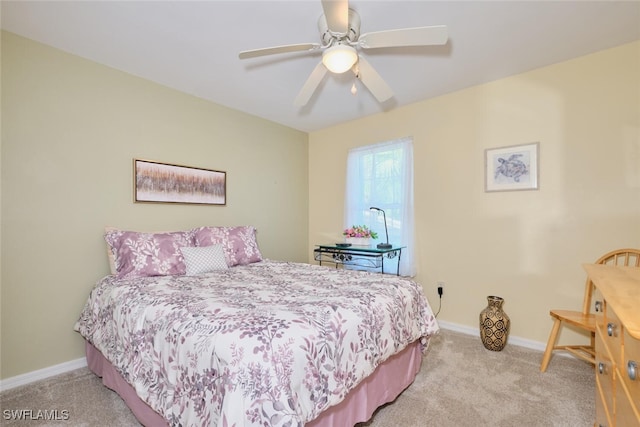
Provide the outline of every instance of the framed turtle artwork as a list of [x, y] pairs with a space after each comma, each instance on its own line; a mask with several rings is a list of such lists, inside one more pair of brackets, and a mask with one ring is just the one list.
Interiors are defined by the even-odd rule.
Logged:
[[538, 178], [539, 172], [538, 153], [539, 155], [539, 142], [527, 144], [485, 149], [485, 192], [528, 190], [537, 190], [539, 186]]

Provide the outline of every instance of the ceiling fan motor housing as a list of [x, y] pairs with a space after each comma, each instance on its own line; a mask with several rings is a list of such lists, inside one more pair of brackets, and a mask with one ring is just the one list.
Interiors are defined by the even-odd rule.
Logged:
[[318, 28], [321, 35], [322, 44], [325, 46], [333, 44], [337, 42], [342, 42], [355, 43], [358, 39], [360, 35], [360, 24], [361, 22], [360, 17], [357, 12], [352, 9], [349, 9], [348, 20], [348, 29], [346, 34], [332, 32], [328, 27], [326, 18], [324, 14], [319, 17], [318, 24]]

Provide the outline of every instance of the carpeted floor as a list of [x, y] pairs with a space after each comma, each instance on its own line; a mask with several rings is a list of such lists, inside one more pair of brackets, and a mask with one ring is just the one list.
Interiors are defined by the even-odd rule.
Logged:
[[[554, 426], [576, 427], [593, 425], [595, 410], [594, 370], [590, 365], [572, 358], [554, 356], [546, 374], [539, 373], [540, 352], [508, 344], [502, 352], [492, 352], [484, 349], [479, 338], [443, 329], [440, 335], [434, 338], [416, 380], [396, 401], [381, 407], [368, 422], [359, 424], [358, 427], [403, 427]], [[84, 368], [54, 378], [3, 392], [0, 396], [2, 415], [0, 426], [135, 426], [139, 425], [120, 398], [102, 385], [100, 380]], [[8, 419], [11, 410], [32, 410], [34, 414], [39, 410], [57, 410], [62, 418], [67, 410], [68, 419], [54, 422], [15, 420]]]

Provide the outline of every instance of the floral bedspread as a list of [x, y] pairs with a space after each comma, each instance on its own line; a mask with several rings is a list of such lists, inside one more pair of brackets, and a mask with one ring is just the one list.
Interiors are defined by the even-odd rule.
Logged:
[[174, 426], [301, 426], [317, 417], [322, 411], [344, 399], [345, 395], [381, 363], [413, 341], [422, 338], [424, 346], [439, 328], [420, 286], [407, 278], [294, 263], [264, 261], [196, 276], [170, 276], [123, 279], [107, 276], [96, 284], [74, 328], [97, 348], [135, 389], [139, 396]]

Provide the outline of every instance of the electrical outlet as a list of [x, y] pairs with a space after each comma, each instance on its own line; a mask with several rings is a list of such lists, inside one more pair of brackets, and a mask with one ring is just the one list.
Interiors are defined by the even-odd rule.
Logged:
[[444, 282], [437, 282], [437, 291], [439, 296], [442, 297], [443, 294]]

